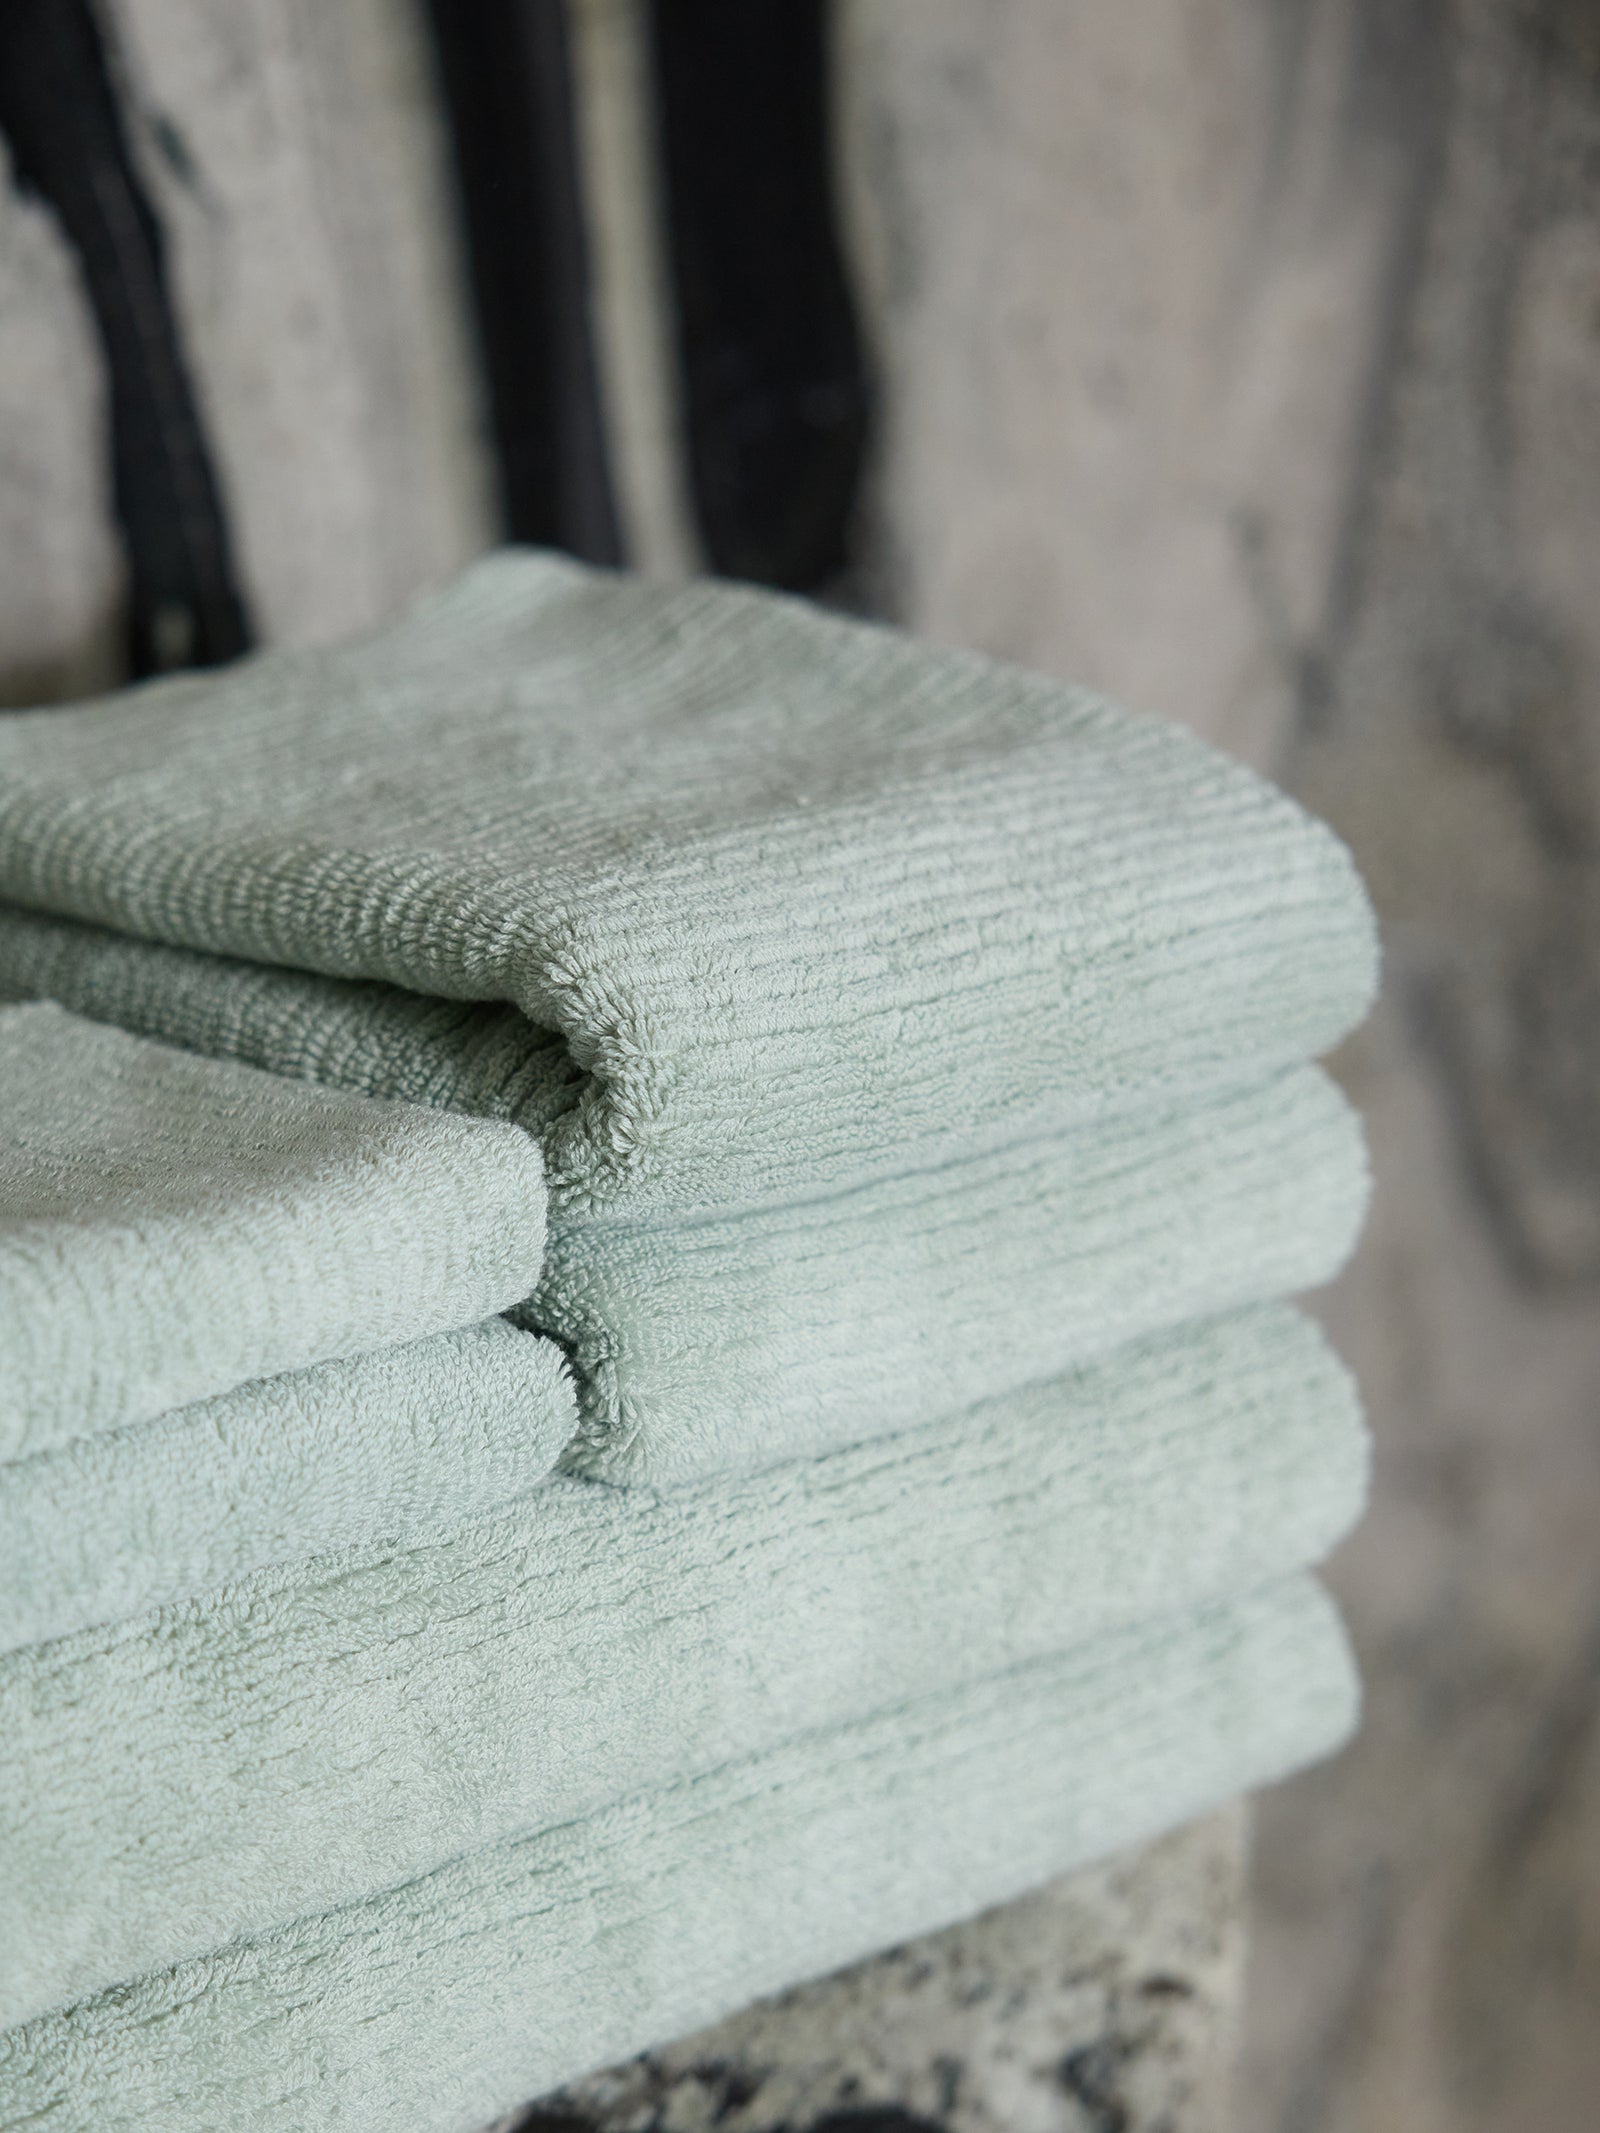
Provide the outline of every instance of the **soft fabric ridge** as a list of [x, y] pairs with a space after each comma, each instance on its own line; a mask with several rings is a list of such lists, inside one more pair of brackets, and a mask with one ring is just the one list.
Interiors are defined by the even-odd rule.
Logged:
[[70, 2133], [388, 2133], [398, 2126], [464, 2133], [561, 2082], [707, 2024], [758, 1997], [1010, 1898], [1088, 1859], [1155, 1833], [1336, 1748], [1355, 1720], [1356, 1683], [1337, 1618], [1313, 1586], [1298, 1581], [1169, 1622], [1129, 1629], [1086, 1647], [780, 1745], [544, 1831], [477, 1851], [351, 1907], [317, 1912], [111, 1989], [0, 2037], [0, 2124]]
[[558, 1031], [581, 1078], [545, 1140], [551, 1179], [565, 1203], [634, 1211], [761, 1203], [938, 1159], [964, 1144], [976, 1118], [1002, 1140], [1159, 1090], [1181, 1095], [1318, 1054], [1364, 1011], [1374, 979], [1371, 915], [1344, 847], [1273, 788], [1179, 729], [1126, 714], [1079, 690], [771, 595], [709, 582], [666, 589], [529, 550], [489, 556], [388, 630], [332, 649], [270, 654], [87, 705], [0, 720], [0, 898], [156, 941], [519, 1010], [536, 1030]]
[[238, 1064], [207, 1061], [41, 1005], [0, 1009], [0, 1458], [34, 1452], [98, 1431], [113, 1431], [261, 1377], [479, 1321], [528, 1295], [537, 1282], [544, 1246], [544, 1190], [538, 1145], [510, 1126], [309, 1086]]
[[656, 1783], [839, 1721], [1295, 1570], [1319, 1558], [1356, 1516], [1365, 1488], [1365, 1438], [1350, 1383], [1311, 1324], [1279, 1306], [1158, 1340], [1097, 1367], [909, 1434], [714, 1485], [653, 1495], [562, 1479], [436, 1545], [361, 1550], [250, 1577], [210, 1598], [0, 1658], [0, 2020], [13, 2021], [164, 1961], [429, 1870], [465, 1847], [549, 1827]]
[[[1363, 1214], [1368, 1186], [1360, 1130], [1348, 1106], [1320, 1072], [1299, 1066], [1181, 1102], [1171, 1099], [866, 1182], [851, 1190], [673, 1220], [554, 1208], [546, 1264], [520, 1319], [564, 1345], [578, 1371], [583, 1428], [567, 1459], [572, 1470], [617, 1481], [676, 1481], [758, 1466], [903, 1426], [1053, 1373], [1154, 1329], [1323, 1283], [1343, 1264]], [[283, 1076], [308, 1074], [364, 1095], [501, 1117], [547, 1135], [573, 1079], [564, 1053], [534, 1046], [522, 1017], [139, 943], [67, 921], [0, 919], [0, 979], [178, 1044], [246, 1059]]]
[[1315, 1059], [1364, 1012], [1375, 976], [1372, 916], [1343, 846], [1284, 797], [1188, 735], [1035, 676], [725, 583], [659, 588], [535, 552], [503, 551], [365, 640], [256, 658], [69, 709], [0, 716], [0, 1001], [0, 1186], [0, 2124], [132, 2133], [476, 2126], [553, 2084], [1134, 1840], [1331, 1749], [1354, 1722], [1355, 1682], [1336, 1616], [1306, 1575], [1360, 1512], [1368, 1451], [1355, 1393], [1317, 1330], [1278, 1299], [1331, 1277], [1353, 1243], [1368, 1189], [1359, 1126]]
[[572, 1434], [576, 1406], [565, 1360], [553, 1345], [496, 1318], [478, 1326], [270, 1378], [111, 1434], [88, 1437], [0, 1466], [0, 1653], [201, 1594], [256, 1569], [387, 1540], [439, 1539], [463, 1522], [504, 1507], [547, 1478]]

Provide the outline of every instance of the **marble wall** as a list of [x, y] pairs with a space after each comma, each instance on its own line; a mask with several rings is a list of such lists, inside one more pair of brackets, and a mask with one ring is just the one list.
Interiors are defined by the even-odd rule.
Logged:
[[[193, 378], [256, 631], [263, 643], [312, 644], [376, 622], [452, 573], [493, 538], [492, 481], [449, 189], [446, 148], [422, 23], [410, 0], [250, 0], [106, 0], [98, 12], [115, 59], [121, 110], [141, 183], [162, 230], [185, 361]], [[73, 257], [49, 210], [15, 184], [0, 137], [0, 705], [82, 694], [117, 680], [123, 571], [110, 512], [104, 369]]]
[[1245, 1813], [1235, 1807], [1122, 1856], [1076, 1872], [1020, 1900], [743, 2011], [713, 2029], [577, 2083], [491, 2129], [489, 2133], [1232, 2133], [1228, 2097], [1243, 1945], [1239, 1916]]
[[1600, 2086], [1600, 375], [1600, 14], [1582, 0], [1143, 0], [845, 0], [844, 167], [886, 390], [870, 552], [880, 558], [879, 598], [915, 626], [1086, 679], [1135, 704], [1186, 720], [1283, 777], [1351, 840], [1379, 903], [1388, 956], [1384, 1004], [1338, 1065], [1369, 1120], [1377, 1179], [1374, 1218], [1355, 1266], [1320, 1305], [1366, 1387], [1378, 1444], [1374, 1509], [1333, 1570], [1370, 1683], [1365, 1733], [1345, 1757], [1272, 1796], [1261, 1811], [1241, 2124], [1253, 2133], [1578, 2133]]

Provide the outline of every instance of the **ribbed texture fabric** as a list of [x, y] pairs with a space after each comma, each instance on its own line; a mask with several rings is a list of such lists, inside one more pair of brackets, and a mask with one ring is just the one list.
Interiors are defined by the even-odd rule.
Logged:
[[574, 1429], [576, 1401], [564, 1358], [552, 1344], [496, 1321], [259, 1381], [140, 1424], [0, 1465], [0, 1653], [205, 1593], [253, 1570], [380, 1541], [444, 1537], [465, 1521], [503, 1507], [546, 1480]]
[[553, 1187], [573, 1205], [684, 1210], [785, 1197], [939, 1158], [974, 1129], [1001, 1139], [1162, 1089], [1182, 1093], [1317, 1054], [1351, 1025], [1371, 996], [1371, 916], [1343, 846], [1277, 792], [1178, 729], [1131, 717], [1082, 692], [765, 594], [709, 583], [665, 590], [525, 550], [487, 558], [388, 631], [344, 648], [251, 658], [225, 673], [151, 685], [138, 700], [13, 717], [0, 724], [0, 897], [143, 937], [467, 1001], [510, 1001], [538, 1028], [559, 1031], [585, 1080], [546, 1141]]
[[538, 1146], [513, 1127], [319, 1089], [234, 1064], [213, 1064], [40, 1005], [0, 1011], [0, 1459], [126, 1426], [258, 1378], [480, 1320], [527, 1295], [537, 1280], [544, 1246], [544, 1191]]
[[1302, 1063], [1356, 1020], [1373, 986], [1372, 917], [1343, 847], [1281, 795], [1189, 736], [1036, 677], [725, 584], [663, 590], [529, 551], [501, 552], [381, 634], [331, 651], [273, 655], [77, 710], [0, 720], [0, 898], [0, 991], [43, 994], [161, 1040], [351, 1091], [519, 1123], [542, 1142], [553, 1197], [549, 1263], [521, 1318], [572, 1354], [584, 1413], [572, 1469], [613, 1480], [677, 1481], [747, 1467], [918, 1420], [1185, 1318], [1326, 1280], [1349, 1250], [1365, 1192], [1358, 1137]]
[[557, 1220], [539, 1291], [520, 1316], [560, 1338], [582, 1375], [582, 1430], [566, 1459], [570, 1470], [608, 1479], [677, 1482], [843, 1445], [1033, 1381], [1158, 1329], [1323, 1283], [1345, 1262], [1366, 1207], [1367, 1176], [1360, 1130], [1343, 1098], [1317, 1069], [1303, 1068], [1185, 1109], [1152, 1110], [787, 1207], [676, 1224]]
[[[617, 1481], [673, 1482], [760, 1465], [915, 1421], [1052, 1372], [1162, 1326], [1325, 1282], [1346, 1258], [1364, 1211], [1368, 1186], [1361, 1134], [1347, 1106], [1321, 1074], [1302, 1065], [1000, 1144], [976, 1125], [961, 1156], [788, 1202], [729, 1206], [695, 1216], [594, 1214], [556, 1202], [544, 1269], [520, 1321], [561, 1341], [578, 1369], [583, 1423], [570, 1468]], [[482, 1008], [144, 944], [76, 923], [0, 915], [0, 982], [185, 1046], [379, 1097], [513, 1120], [547, 1139], [573, 1099], [572, 1061], [512, 1009]]]
[[1328, 1751], [1354, 1721], [1354, 1679], [1335, 1617], [1305, 1576], [1359, 1513], [1368, 1451], [1353, 1389], [1315, 1331], [1277, 1298], [1330, 1277], [1349, 1250], [1367, 1194], [1360, 1129], [1312, 1058], [1358, 1018], [1374, 982], [1371, 915], [1342, 846], [1280, 795], [1187, 736], [1034, 677], [730, 586], [655, 587], [509, 551], [363, 643], [265, 658], [71, 710], [0, 718], [0, 997], [55, 1003], [0, 1011], [0, 1336], [17, 1362], [0, 1386], [0, 2025], [0, 2121], [86, 2133], [476, 2126], [543, 2088], [904, 1934], [928, 1929]]
[[1354, 1723], [1356, 1683], [1336, 1617], [1313, 1587], [1297, 1582], [904, 1705], [621, 1801], [596, 1814], [468, 1854], [417, 1880], [146, 1976], [0, 2037], [0, 2123], [68, 2133], [394, 2133], [473, 2133], [492, 2117], [572, 2077], [697, 2028], [758, 1997], [1024, 1892], [1056, 1872], [1154, 1833], [1335, 1748]]
[[1348, 1381], [1309, 1324], [1272, 1309], [1155, 1344], [1120, 1363], [989, 1405], [912, 1435], [662, 1497], [556, 1481], [501, 1518], [461, 1527], [442, 1545], [367, 1549], [248, 1577], [211, 1598], [0, 1659], [0, 1823], [9, 1833], [0, 1893], [0, 1944], [16, 1971], [0, 1988], [0, 2021], [15, 2020], [146, 1967], [424, 1872], [470, 1845], [559, 1824], [633, 1791], [938, 1688], [1259, 1582], [1318, 1559], [1353, 1521], [1365, 1491], [1365, 1439]]

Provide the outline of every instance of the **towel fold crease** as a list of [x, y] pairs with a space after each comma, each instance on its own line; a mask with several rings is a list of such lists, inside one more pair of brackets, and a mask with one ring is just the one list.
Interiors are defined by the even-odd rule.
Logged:
[[727, 584], [658, 588], [541, 554], [504, 551], [376, 635], [0, 722], [0, 1001], [0, 1281], [0, 2099], [0, 2123], [111, 2133], [471, 2128], [543, 2089], [904, 1935], [930, 1929], [1329, 1752], [1354, 1722], [1355, 1682], [1337, 1618], [1308, 1575], [1360, 1513], [1368, 1459], [1358, 1400], [1318, 1332], [1282, 1299], [1330, 1279], [1351, 1248], [1368, 1192], [1360, 1126], [1315, 1058], [1355, 1024], [1374, 984], [1373, 920], [1345, 849], [1290, 801], [1190, 736], [1037, 677]]

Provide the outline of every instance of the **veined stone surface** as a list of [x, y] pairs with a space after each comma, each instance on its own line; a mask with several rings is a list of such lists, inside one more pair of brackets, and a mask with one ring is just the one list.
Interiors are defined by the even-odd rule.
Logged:
[[1236, 1808], [1142, 1849], [1064, 1878], [1031, 1896], [749, 2009], [708, 2031], [575, 2084], [500, 2123], [491, 2133], [1008, 2133], [1223, 2133], [1231, 2127], [1229, 2072], [1242, 1951], [1239, 1913], [1245, 1816]]
[[1600, 2082], [1600, 846], [1600, 12], [1583, 0], [999, 0], [844, 0], [845, 173], [886, 388], [873, 547], [886, 605], [917, 626], [1093, 682], [1129, 703], [1187, 721], [1286, 780], [1347, 835], [1374, 891], [1388, 944], [1385, 1004], [1340, 1064], [1372, 1133], [1378, 1196], [1367, 1240], [1325, 1312], [1365, 1388], [1376, 1432], [1375, 1508], [1334, 1569], [1369, 1685], [1366, 1728], [1351, 1752], [1263, 1803], [1239, 2125], [1244, 2133], [1567, 2133], [1593, 2123]]

